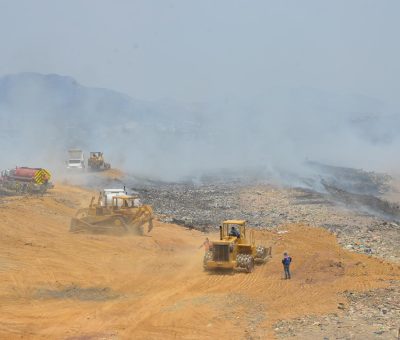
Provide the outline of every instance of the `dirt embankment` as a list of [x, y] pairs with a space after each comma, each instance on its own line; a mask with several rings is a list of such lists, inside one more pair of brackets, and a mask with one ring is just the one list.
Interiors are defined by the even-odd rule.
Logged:
[[[273, 258], [267, 263], [257, 267], [252, 274], [241, 273], [229, 274], [204, 272], [202, 266], [203, 250], [198, 248], [206, 235], [194, 230], [190, 230], [174, 225], [156, 222], [153, 232], [146, 237], [73, 234], [68, 233], [70, 218], [78, 207], [89, 203], [92, 192], [75, 187], [58, 185], [48, 195], [40, 198], [15, 197], [2, 199], [0, 208], [0, 338], [12, 338], [105, 339], [153, 339], [250, 338], [271, 338], [275, 336], [274, 326], [279, 320], [301, 317], [305, 315], [323, 315], [334, 312], [341, 313], [349, 303], [344, 292], [352, 291], [361, 292], [384, 287], [390, 283], [400, 279], [400, 267], [363, 255], [348, 252], [339, 247], [334, 235], [322, 229], [293, 224], [270, 231], [256, 231], [260, 243], [273, 246]], [[282, 280], [281, 255], [286, 249], [293, 257], [293, 280]]]

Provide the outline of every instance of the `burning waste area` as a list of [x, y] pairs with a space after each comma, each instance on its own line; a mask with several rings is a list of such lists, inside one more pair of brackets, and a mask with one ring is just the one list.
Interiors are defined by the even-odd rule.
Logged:
[[[328, 167], [318, 180], [314, 176], [304, 180], [302, 187], [272, 184], [265, 178], [250, 181], [240, 177], [208, 177], [202, 181], [173, 183], [154, 181], [125, 174], [115, 169], [98, 172], [77, 172], [40, 195], [27, 192], [18, 192], [0, 198], [1, 233], [0, 270], [4, 276], [0, 288], [0, 301], [3, 308], [0, 319], [0, 337], [8, 338], [26, 334], [28, 328], [31, 339], [41, 338], [45, 334], [58, 338], [167, 338], [233, 338], [239, 334], [241, 338], [313, 338], [347, 336], [349, 328], [356, 338], [367, 338], [372, 335], [394, 337], [397, 331], [400, 270], [398, 208], [385, 198], [395, 196], [392, 179], [386, 176], [352, 169]], [[293, 262], [290, 281], [282, 277], [282, 254], [288, 251]], [[26, 306], [26, 301], [34, 301], [34, 308]], [[152, 231], [142, 228], [148, 221]], [[362, 193], [353, 188], [370, 188]], [[232, 234], [231, 226], [238, 228]]]
[[397, 41], [399, 5], [380, 2], [288, 2], [274, 1], [236, 2], [226, 1], [124, 1], [117, 5], [110, 1], [30, 2], [10, 1], [0, 9], [0, 219], [0, 339], [242, 339], [400, 339], [400, 164], [396, 156], [400, 147], [400, 90]]
[[249, 181], [239, 177], [224, 179], [220, 177], [208, 177], [203, 181], [174, 183], [130, 180], [129, 177], [125, 178], [126, 183], [135, 182], [130, 187], [133, 191], [139, 193], [143, 200], [153, 206], [161, 221], [177, 224], [207, 232], [218, 229], [220, 221], [235, 216], [248, 221], [251, 226], [262, 229], [268, 229], [289, 223], [302, 223], [314, 226], [321, 226], [336, 234], [341, 244], [347, 249], [361, 253], [372, 254], [396, 261], [400, 261], [400, 215], [399, 202], [386, 200], [390, 193], [396, 194], [396, 190], [392, 185], [395, 180], [389, 175], [349, 168], [344, 168], [312, 163], [313, 168], [319, 169], [318, 177], [302, 178], [302, 186], [295, 186], [271, 184], [266, 179]]

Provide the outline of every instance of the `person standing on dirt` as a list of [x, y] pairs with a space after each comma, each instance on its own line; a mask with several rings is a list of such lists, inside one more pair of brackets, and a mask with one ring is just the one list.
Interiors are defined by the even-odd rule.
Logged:
[[204, 246], [205, 253], [206, 251], [207, 253], [210, 249], [211, 247], [212, 249], [212, 242], [210, 242], [210, 241], [207, 236], [205, 240], [200, 246], [199, 249]]
[[284, 254], [284, 258], [282, 260], [283, 268], [284, 266], [285, 279], [291, 279], [290, 269], [290, 265], [292, 261], [292, 259], [288, 254], [286, 251]]

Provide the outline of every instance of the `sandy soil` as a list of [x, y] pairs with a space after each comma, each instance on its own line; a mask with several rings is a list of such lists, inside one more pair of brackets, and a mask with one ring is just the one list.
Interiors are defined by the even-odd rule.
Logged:
[[108, 178], [121, 179], [124, 177], [124, 173], [120, 170], [118, 169], [114, 169], [112, 168], [101, 172], [100, 174], [104, 177]]
[[[400, 266], [364, 255], [351, 253], [339, 247], [334, 236], [325, 230], [298, 225], [289, 225], [273, 231], [256, 231], [259, 243], [273, 246], [273, 257], [268, 263], [258, 266], [253, 273], [204, 273], [202, 266], [203, 250], [198, 248], [206, 236], [195, 230], [190, 230], [174, 225], [156, 222], [152, 233], [146, 237], [69, 234], [69, 222], [78, 207], [87, 205], [93, 193], [76, 187], [58, 185], [45, 197], [23, 197], [5, 198], [0, 203], [0, 338], [53, 339], [194, 339], [211, 338], [235, 339], [274, 338], [273, 326], [278, 320], [294, 318], [305, 315], [320, 315], [340, 311], [339, 307], [346, 306], [347, 301], [343, 293], [349, 291], [363, 291], [386, 286], [390, 280], [400, 280]], [[287, 249], [293, 258], [293, 280], [282, 280], [281, 255]]]

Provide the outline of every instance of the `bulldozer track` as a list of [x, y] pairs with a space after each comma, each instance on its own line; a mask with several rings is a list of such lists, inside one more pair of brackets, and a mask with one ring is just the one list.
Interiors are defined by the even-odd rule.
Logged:
[[262, 270], [264, 268], [255, 268], [255, 270], [253, 270], [252, 275], [246, 275], [244, 276], [242, 281], [239, 286], [240, 288], [247, 289], [252, 286], [252, 290], [262, 286], [261, 282], [263, 282], [264, 281], [260, 279], [268, 274], [266, 272]]

